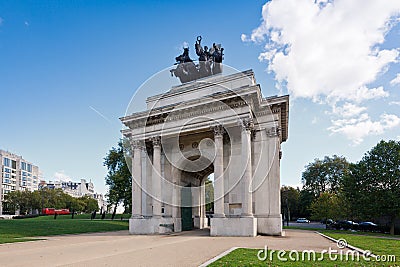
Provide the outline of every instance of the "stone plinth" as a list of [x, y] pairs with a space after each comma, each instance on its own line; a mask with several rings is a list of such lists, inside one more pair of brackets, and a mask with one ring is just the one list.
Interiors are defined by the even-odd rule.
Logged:
[[162, 234], [172, 232], [174, 231], [174, 221], [171, 217], [167, 218], [162, 217], [160, 218], [153, 217], [151, 218], [131, 218], [129, 221], [129, 233], [132, 234]]
[[282, 235], [282, 218], [280, 214], [279, 215], [273, 216], [258, 216], [257, 219], [257, 223], [258, 233], [263, 234], [270, 235], [274, 235], [278, 236]]
[[257, 218], [251, 217], [233, 217], [228, 218], [211, 218], [211, 227], [210, 236], [248, 236], [253, 237], [257, 235]]

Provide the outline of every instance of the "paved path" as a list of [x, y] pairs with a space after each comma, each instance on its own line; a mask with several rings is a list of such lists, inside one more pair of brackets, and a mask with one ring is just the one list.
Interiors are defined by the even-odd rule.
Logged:
[[248, 237], [210, 237], [208, 230], [196, 230], [170, 235], [157, 235], [149, 236], [129, 235], [127, 231], [47, 237], [47, 240], [0, 245], [0, 266], [7, 266], [197, 266], [215, 256], [232, 247], [264, 248], [265, 244], [270, 249], [278, 250], [282, 249], [289, 250], [295, 249], [299, 250], [312, 249], [319, 251], [330, 248], [336, 249], [336, 244], [311, 231], [295, 230], [285, 230], [287, 236], [283, 237], [259, 236], [254, 238]]

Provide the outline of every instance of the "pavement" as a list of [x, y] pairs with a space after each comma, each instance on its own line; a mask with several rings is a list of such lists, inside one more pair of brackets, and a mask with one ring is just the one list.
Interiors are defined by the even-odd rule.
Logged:
[[0, 244], [0, 266], [197, 266], [233, 247], [263, 248], [267, 245], [269, 249], [280, 250], [312, 250], [319, 251], [326, 250], [330, 247], [337, 249], [336, 244], [312, 231], [286, 229], [284, 237], [261, 236], [253, 237], [209, 237], [209, 230], [196, 230], [167, 235], [129, 235], [127, 231], [45, 237], [47, 240], [5, 244]]

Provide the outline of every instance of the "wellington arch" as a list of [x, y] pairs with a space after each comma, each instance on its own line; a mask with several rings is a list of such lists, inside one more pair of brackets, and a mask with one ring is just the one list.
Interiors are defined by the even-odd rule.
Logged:
[[[210, 236], [256, 236], [257, 234], [282, 235], [282, 222], [280, 196], [280, 173], [281, 143], [286, 141], [288, 137], [289, 96], [279, 96], [263, 97], [252, 70], [212, 75], [170, 87], [165, 93], [147, 96], [145, 110], [127, 113], [121, 120], [125, 127], [122, 131], [123, 136], [129, 141], [132, 169], [132, 215], [129, 225], [129, 233], [134, 234], [158, 234], [210, 227]], [[205, 180], [213, 173], [213, 213], [209, 226], [206, 216]]]

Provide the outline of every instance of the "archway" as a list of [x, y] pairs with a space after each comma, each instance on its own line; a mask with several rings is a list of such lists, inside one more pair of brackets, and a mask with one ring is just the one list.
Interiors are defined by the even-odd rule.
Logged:
[[[197, 155], [186, 158], [192, 161], [199, 160], [204, 162], [207, 167], [200, 171], [194, 172], [186, 171], [185, 165], [180, 172], [179, 178], [180, 178], [179, 184], [181, 185], [180, 196], [180, 208], [179, 206], [181, 221], [181, 227], [182, 231], [207, 228], [209, 225], [209, 221], [206, 215], [206, 205], [210, 206], [210, 199], [213, 200], [213, 184], [209, 182], [209, 176], [214, 172], [214, 167], [211, 161], [206, 158], [202, 158], [202, 156]], [[212, 206], [210, 210], [214, 210]]]

